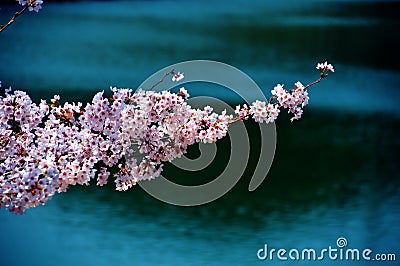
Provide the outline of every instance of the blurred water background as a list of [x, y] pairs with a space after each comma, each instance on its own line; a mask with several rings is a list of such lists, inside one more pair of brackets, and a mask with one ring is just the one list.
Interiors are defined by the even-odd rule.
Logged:
[[[253, 122], [246, 122], [252, 145], [249, 163], [244, 175], [234, 189], [219, 200], [203, 206], [187, 208], [168, 205], [154, 199], [137, 187], [123, 193], [114, 191], [113, 183], [106, 187], [73, 187], [66, 193], [57, 195], [44, 206], [29, 210], [21, 217], [0, 209], [0, 265], [275, 265], [306, 265], [308, 261], [258, 261], [256, 252], [266, 244], [273, 248], [321, 248], [336, 247], [336, 238], [346, 237], [350, 248], [370, 248], [376, 253], [396, 253], [398, 262], [383, 262], [378, 265], [398, 265], [400, 237], [399, 140], [400, 82], [398, 61], [400, 3], [395, 1], [349, 1], [345, 0], [319, 1], [251, 1], [237, 0], [167, 1], [124, 1], [61, 3], [46, 3], [38, 14], [32, 12], [25, 14], [0, 35], [0, 80], [6, 85], [25, 90], [36, 100], [58, 94], [65, 100], [87, 102], [98, 90], [108, 90], [109, 86], [137, 88], [145, 79], [161, 68], [183, 61], [197, 59], [217, 60], [238, 67], [256, 81], [267, 95], [276, 82], [289, 86], [298, 80], [306, 83], [318, 78], [314, 67], [317, 62], [327, 60], [334, 64], [336, 72], [310, 92], [312, 97], [302, 120], [292, 125], [284, 115], [277, 122], [278, 143], [274, 162], [266, 180], [255, 192], [248, 192], [247, 187], [257, 162], [259, 134]], [[224, 168], [230, 141], [226, 139], [218, 144], [220, 149], [215, 162], [208, 169], [188, 174], [167, 164], [164, 174], [185, 184], [197, 184], [207, 181]], [[233, 104], [239, 103], [241, 98], [204, 83], [191, 89], [190, 84], [185, 87], [192, 93], [219, 97]], [[19, 6], [1, 4], [0, 21], [5, 24]], [[355, 262], [347, 261], [344, 265], [376, 265], [363, 261]], [[341, 262], [326, 260], [310, 264], [336, 265]], [[196, 146], [189, 155], [196, 158]]]

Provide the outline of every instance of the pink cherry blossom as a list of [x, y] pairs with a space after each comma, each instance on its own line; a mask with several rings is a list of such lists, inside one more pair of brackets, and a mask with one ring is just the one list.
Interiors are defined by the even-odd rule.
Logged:
[[172, 79], [173, 82], [178, 82], [184, 78], [184, 77], [183, 73], [177, 72], [179, 73], [173, 74]]
[[[197, 142], [212, 143], [226, 136], [230, 125], [237, 121], [251, 118], [260, 123], [272, 123], [277, 119], [282, 109], [287, 109], [293, 116], [291, 121], [300, 119], [309, 100], [307, 88], [319, 82], [323, 76], [305, 87], [298, 81], [289, 92], [280, 83], [271, 90], [272, 95], [268, 102], [256, 100], [249, 107], [245, 104], [236, 106], [235, 112], [236, 116], [229, 114], [225, 110], [218, 114], [209, 106], [199, 109], [192, 108], [186, 101], [190, 96], [185, 88], [181, 88], [178, 93], [137, 90], [110, 88], [112, 96], [108, 98], [104, 96], [104, 92], [97, 92], [90, 103], [68, 103], [60, 104], [60, 95], [55, 95], [48, 103], [42, 99], [38, 105], [23, 91], [11, 91], [11, 87], [4, 90], [4, 96], [0, 96], [0, 208], [5, 208], [14, 213], [20, 214], [29, 208], [44, 204], [56, 193], [66, 192], [71, 185], [88, 185], [91, 180], [97, 180], [98, 187], [107, 184], [110, 177], [115, 179], [116, 190], [125, 191], [141, 180], [151, 180], [159, 176], [163, 169], [163, 164], [181, 156], [186, 152], [188, 146]], [[333, 67], [326, 62], [317, 66], [323, 75], [333, 71]], [[175, 82], [181, 80], [184, 75], [178, 72]]]
[[318, 63], [316, 68], [321, 71], [321, 77], [323, 77], [327, 76], [329, 72], [334, 72], [334, 70], [333, 66], [326, 61], [323, 63]]
[[42, 8], [43, 0], [17, 0], [18, 3], [23, 6], [28, 5], [28, 9], [29, 11], [33, 11], [37, 12]]

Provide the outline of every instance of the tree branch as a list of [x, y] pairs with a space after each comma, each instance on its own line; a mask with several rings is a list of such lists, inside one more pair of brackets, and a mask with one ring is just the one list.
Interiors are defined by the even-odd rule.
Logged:
[[7, 27], [14, 23], [17, 17], [21, 15], [28, 9], [28, 5], [25, 5], [22, 10], [15, 12], [15, 14], [14, 15], [6, 25], [0, 25], [0, 32], [4, 31]]

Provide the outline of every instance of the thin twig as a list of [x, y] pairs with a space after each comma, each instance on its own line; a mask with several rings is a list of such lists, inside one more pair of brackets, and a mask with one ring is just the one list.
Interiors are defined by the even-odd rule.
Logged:
[[242, 120], [242, 117], [238, 116], [231, 118], [228, 123], [229, 124], [231, 124], [238, 121]]
[[11, 19], [6, 25], [0, 25], [0, 32], [4, 31], [7, 27], [14, 23], [17, 17], [21, 15], [28, 9], [28, 5], [25, 5], [21, 11], [17, 12], [16, 11], [14, 15]]
[[158, 82], [153, 85], [152, 86], [149, 90], [151, 91], [152, 90], [158, 85], [163, 82], [166, 77], [170, 75], [174, 75], [175, 73], [173, 68], [172, 70], [164, 74], [164, 75]]
[[304, 87], [304, 90], [318, 83], [322, 80], [321, 76], [319, 79], [309, 84]]

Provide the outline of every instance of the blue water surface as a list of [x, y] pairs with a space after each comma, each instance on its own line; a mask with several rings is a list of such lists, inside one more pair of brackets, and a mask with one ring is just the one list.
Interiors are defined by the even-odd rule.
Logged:
[[[237, 67], [256, 81], [267, 95], [277, 82], [290, 86], [299, 80], [305, 84], [319, 78], [315, 63], [327, 60], [334, 64], [336, 72], [310, 91], [310, 102], [301, 121], [292, 125], [283, 118], [277, 124], [278, 143], [275, 160], [267, 179], [257, 191], [250, 193], [247, 188], [252, 169], [250, 165], [238, 186], [216, 202], [197, 207], [176, 207], [157, 201], [137, 187], [123, 193], [114, 191], [113, 184], [105, 188], [91, 187], [73, 187], [66, 193], [56, 195], [46, 205], [31, 209], [19, 217], [0, 209], [0, 265], [310, 265], [399, 265], [400, 203], [398, 152], [399, 148], [400, 68], [394, 58], [399, 46], [399, 4], [395, 1], [267, 1], [221, 0], [207, 1], [167, 1], [94, 1], [71, 3], [45, 3], [41, 12], [24, 14], [9, 28], [0, 34], [0, 78], [3, 84], [25, 90], [36, 100], [58, 94], [65, 100], [88, 101], [95, 92], [108, 89], [110, 85], [135, 89], [151, 74], [169, 65], [188, 60], [203, 59], [220, 61]], [[374, 253], [395, 253], [397, 261], [381, 262], [324, 260], [320, 261], [281, 261], [276, 258], [262, 261], [257, 258], [257, 251], [263, 247], [292, 249], [337, 247], [336, 240], [345, 236], [348, 248], [371, 249]], [[191, 92], [189, 83], [186, 87], [193, 95], [211, 95], [235, 104], [242, 101], [237, 95], [205, 84], [194, 84]], [[0, 19], [4, 24], [18, 6], [1, 4]], [[194, 174], [188, 173], [181, 178], [191, 178]], [[252, 160], [258, 156], [252, 149]]]

